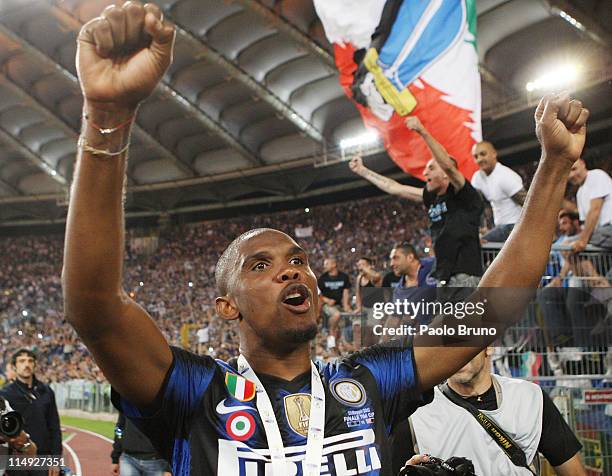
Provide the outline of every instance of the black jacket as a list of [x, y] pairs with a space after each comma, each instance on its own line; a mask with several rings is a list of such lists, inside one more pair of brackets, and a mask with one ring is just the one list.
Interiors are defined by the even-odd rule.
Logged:
[[[162, 459], [157, 452], [148, 438], [139, 430], [135, 424], [125, 417], [124, 413], [120, 413], [116, 424], [113, 448], [111, 455], [112, 463], [117, 464], [122, 453], [125, 453], [137, 459], [143, 460]], [[170, 472], [170, 467], [167, 463], [166, 471]]]
[[54, 393], [50, 387], [34, 378], [32, 388], [17, 380], [3, 388], [0, 392], [9, 402], [14, 411], [20, 412], [24, 419], [26, 432], [30, 434], [31, 439], [36, 443], [39, 455], [45, 455], [62, 456], [62, 443], [60, 423]]

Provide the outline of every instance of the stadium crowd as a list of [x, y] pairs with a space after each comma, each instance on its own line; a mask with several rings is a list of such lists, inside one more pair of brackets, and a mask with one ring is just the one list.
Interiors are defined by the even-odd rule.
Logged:
[[[407, 239], [413, 241], [423, 250], [428, 244], [424, 215], [420, 209], [395, 198], [385, 197], [371, 200], [310, 208], [308, 212], [303, 210], [187, 225], [173, 228], [161, 239], [155, 253], [139, 254], [127, 245], [124, 280], [126, 289], [149, 311], [168, 340], [174, 345], [197, 344], [196, 331], [203, 326], [208, 327], [209, 352], [222, 360], [237, 354], [237, 337], [233, 325], [214, 318], [212, 306], [215, 299], [214, 268], [219, 255], [233, 238], [246, 230], [257, 227], [273, 227], [294, 235], [301, 232], [307, 235], [298, 240], [310, 251], [310, 259], [315, 273], [321, 274], [324, 257], [335, 256], [340, 269], [352, 276], [356, 274], [356, 260], [362, 256], [369, 256], [379, 269], [383, 269], [392, 243]], [[21, 347], [34, 348], [39, 356], [39, 376], [51, 382], [80, 378], [100, 381], [104, 378], [73, 330], [63, 320], [60, 276], [64, 237], [57, 235], [1, 239], [0, 292], [0, 339], [3, 351], [1, 358], [4, 369], [12, 350]], [[319, 345], [319, 357], [327, 357], [324, 347]], [[340, 351], [350, 350], [350, 344], [343, 343]]]

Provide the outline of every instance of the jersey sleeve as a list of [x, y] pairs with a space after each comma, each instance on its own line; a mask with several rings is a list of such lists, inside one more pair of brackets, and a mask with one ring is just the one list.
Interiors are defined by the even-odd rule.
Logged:
[[113, 390], [112, 401], [116, 408], [132, 420], [145, 435], [147, 435], [157, 450], [165, 459], [170, 460], [175, 441], [179, 439], [186, 440], [188, 437], [192, 415], [200, 403], [215, 373], [217, 366], [214, 360], [208, 356], [200, 356], [172, 346], [173, 362], [155, 402], [151, 408], [138, 408]]
[[355, 364], [361, 364], [370, 371], [376, 383], [382, 402], [385, 422], [391, 427], [401, 420], [405, 419], [409, 416], [419, 407], [433, 401], [433, 390], [423, 393], [419, 392], [419, 384], [413, 349], [411, 340], [404, 339], [389, 342], [383, 345], [375, 345], [354, 354], [351, 358]]
[[558, 466], [566, 462], [581, 450], [582, 446], [574, 434], [569, 426], [565, 421], [557, 408], [543, 389], [543, 406], [542, 429], [541, 437], [538, 449], [550, 463], [553, 466]]

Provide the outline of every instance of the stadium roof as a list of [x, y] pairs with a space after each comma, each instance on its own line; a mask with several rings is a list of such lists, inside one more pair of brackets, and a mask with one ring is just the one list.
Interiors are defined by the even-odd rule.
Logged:
[[[132, 217], [154, 217], [178, 213], [204, 213], [274, 203], [290, 206], [318, 196], [334, 196], [367, 186], [350, 173], [338, 150], [339, 140], [364, 132], [359, 113], [340, 88], [330, 48], [310, 0], [157, 0], [178, 29], [175, 60], [155, 94], [140, 108], [129, 159], [128, 215]], [[111, 0], [1, 0], [0, 11], [0, 228], [64, 222], [68, 189], [73, 167], [82, 106], [74, 62], [77, 32], [82, 24], [101, 12]], [[539, 152], [533, 133], [532, 112], [538, 95], [527, 92], [524, 85], [558, 61], [580, 61], [583, 73], [575, 92], [592, 111], [589, 144], [592, 150], [610, 143], [612, 123], [612, 2], [605, 0], [478, 0], [478, 39], [483, 91], [483, 125], [485, 137], [495, 143], [508, 162], [535, 160]], [[398, 170], [381, 149], [370, 149], [368, 163], [378, 171], [397, 175]]]

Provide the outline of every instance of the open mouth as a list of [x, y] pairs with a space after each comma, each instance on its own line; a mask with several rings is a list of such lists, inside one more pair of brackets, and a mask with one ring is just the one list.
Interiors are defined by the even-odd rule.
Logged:
[[304, 284], [293, 284], [284, 289], [282, 296], [282, 304], [289, 308], [295, 312], [304, 312], [310, 309], [311, 302], [309, 289]]

